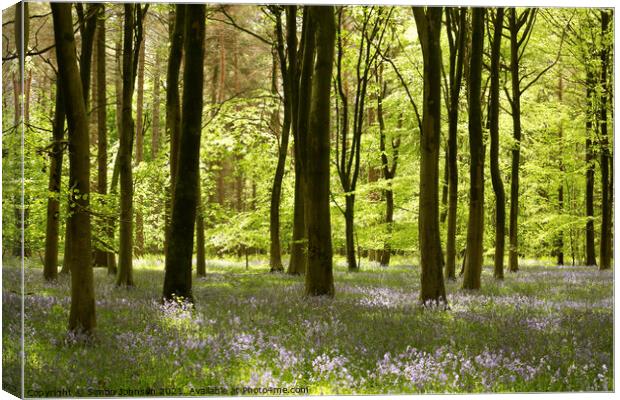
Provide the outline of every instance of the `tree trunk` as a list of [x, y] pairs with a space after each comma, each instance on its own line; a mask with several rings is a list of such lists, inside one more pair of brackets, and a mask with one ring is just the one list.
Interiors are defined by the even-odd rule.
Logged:
[[601, 17], [603, 42], [600, 54], [601, 64], [601, 76], [600, 81], [601, 85], [600, 112], [600, 128], [601, 152], [600, 156], [601, 174], [602, 207], [601, 214], [602, 214], [600, 248], [600, 270], [611, 269], [612, 246], [611, 237], [611, 229], [612, 205], [610, 188], [609, 167], [612, 162], [609, 147], [607, 123], [607, 101], [609, 89], [607, 79], [607, 75], [609, 60], [609, 40], [608, 36], [610, 13], [608, 10], [601, 10]]
[[44, 278], [49, 281], [57, 279], [58, 265], [59, 217], [59, 205], [62, 170], [63, 148], [65, 117], [64, 99], [63, 99], [61, 87], [58, 76], [57, 81], [54, 122], [53, 125], [53, 143], [50, 154], [50, 168], [48, 189], [51, 195], [48, 197], [47, 210], [45, 251], [44, 272]]
[[[135, 167], [139, 166], [144, 159], [144, 118], [143, 114], [144, 106], [144, 86], [145, 54], [145, 38], [139, 44], [137, 84], [136, 125], [136, 138]], [[135, 213], [135, 236], [134, 253], [138, 256], [144, 255], [144, 228], [142, 212], [140, 208], [136, 208]]]
[[[106, 94], [106, 54], [104, 6], [102, 6], [97, 17], [96, 43], [97, 49], [96, 54], [97, 76], [96, 74], [97, 90], [97, 162], [98, 167], [97, 180], [97, 190], [100, 195], [107, 195], [107, 114], [106, 105], [107, 101]], [[95, 252], [95, 264], [109, 268], [108, 259], [113, 252], [97, 249]], [[114, 235], [113, 226], [109, 218], [105, 218], [102, 222], [105, 226], [104, 232], [107, 242]]]
[[[560, 182], [558, 189], [558, 206], [559, 212], [561, 215], [564, 211], [564, 166], [562, 162], [562, 157], [564, 153], [563, 144], [563, 127], [561, 120], [558, 132], [560, 149], [559, 150], [559, 160]], [[562, 230], [558, 233], [557, 246], [557, 265], [564, 265], [564, 231]], [[563, 81], [562, 76], [560, 74], [558, 88], [558, 99], [561, 105], [563, 96]]]
[[205, 237], [204, 210], [202, 200], [200, 176], [198, 178], [197, 200], [196, 223], [196, 254], [197, 276], [202, 277], [206, 276], [206, 266], [205, 243]]
[[192, 4], [185, 6], [184, 52], [186, 57], [183, 74], [184, 91], [181, 128], [179, 144], [178, 173], [184, 179], [178, 179], [174, 186], [172, 213], [168, 250], [166, 257], [163, 297], [166, 301], [178, 298], [193, 302], [192, 289], [192, 260], [194, 227], [199, 191], [199, 161], [201, 129], [201, 120], [203, 104], [203, 75], [205, 31], [205, 5]]
[[[283, 84], [283, 90], [284, 120], [282, 126], [277, 165], [272, 188], [270, 210], [270, 272], [283, 271], [283, 267], [281, 259], [280, 230], [280, 205], [282, 181], [284, 173], [290, 133], [292, 112], [291, 107], [291, 73], [295, 74], [293, 64], [296, 60], [296, 6], [293, 11], [287, 9], [287, 44], [289, 55], [289, 64], [288, 69], [284, 49], [284, 41], [280, 13], [276, 17], [277, 52]], [[277, 79], [277, 65], [276, 54], [274, 54], [272, 78], [272, 92], [277, 93], [276, 83]], [[277, 129], [278, 116], [274, 113], [274, 129]]]
[[54, 26], [54, 33], [60, 81], [64, 98], [69, 132], [70, 187], [73, 189], [71, 207], [73, 214], [69, 222], [72, 241], [71, 256], [69, 263], [71, 271], [71, 305], [69, 319], [69, 330], [88, 333], [92, 332], [96, 325], [93, 273], [91, 266], [91, 238], [89, 204], [89, 191], [90, 179], [88, 121], [86, 115], [84, 96], [77, 63], [70, 3], [51, 3]]
[[178, 152], [178, 145], [181, 126], [180, 98], [179, 89], [179, 78], [181, 61], [183, 56], [184, 28], [185, 20], [185, 5], [177, 4], [175, 7], [174, 25], [171, 39], [170, 50], [168, 59], [166, 91], [166, 132], [170, 141], [170, 184], [168, 200], [168, 214], [166, 218], [166, 222], [165, 248], [167, 253], [169, 238], [170, 221], [172, 210], [174, 187], [176, 181]]
[[152, 125], [151, 152], [151, 159], [155, 160], [158, 154], [160, 145], [159, 140], [160, 142], [160, 68], [161, 58], [159, 50], [156, 53], [154, 69], [153, 84]]
[[133, 175], [131, 162], [132, 156], [134, 125], [132, 113], [132, 100], [134, 89], [135, 78], [133, 66], [134, 54], [134, 28], [139, 28], [134, 14], [141, 14], [140, 10], [136, 11], [134, 4], [124, 4], [125, 13], [124, 20], [123, 57], [122, 68], [123, 73], [122, 98], [122, 123], [119, 141], [120, 202], [119, 255], [118, 265], [117, 286], [133, 286], [133, 265], [132, 260], [133, 238]]
[[[384, 192], [386, 202], [385, 219], [387, 236], [379, 255], [379, 261], [381, 266], [385, 267], [389, 266], [391, 255], [391, 238], [393, 230], [393, 221], [394, 203], [392, 185], [392, 181], [395, 175], [398, 161], [398, 152], [400, 144], [400, 136], [396, 140], [392, 139], [392, 148], [393, 152], [391, 165], [389, 165], [386, 148], [385, 126], [383, 108], [383, 99], [387, 88], [383, 82], [383, 72], [381, 67], [377, 72], [378, 93], [377, 98], [377, 118], [379, 126], [380, 140], [380, 147], [383, 177], [387, 182], [387, 187]], [[400, 131], [402, 127], [402, 114], [400, 114], [397, 127]]]
[[442, 7], [429, 8], [425, 11], [420, 7], [413, 8], [417, 31], [422, 45], [424, 64], [423, 115], [420, 147], [421, 159], [420, 166], [419, 231], [421, 274], [421, 283], [420, 300], [423, 304], [447, 302], [442, 270], [442, 254], [440, 236], [439, 211], [439, 162], [441, 101], [441, 56], [440, 37], [442, 14]]
[[470, 200], [467, 238], [468, 256], [464, 271], [463, 288], [476, 290], [480, 289], [480, 282], [483, 260], [484, 206], [484, 169], [485, 147], [483, 141], [481, 99], [482, 62], [484, 42], [484, 25], [485, 7], [475, 7], [472, 11], [472, 33], [471, 38], [472, 48], [468, 84], [469, 82], [468, 99], [469, 124], [470, 162]]
[[[295, 68], [296, 73], [289, 75], [293, 81], [291, 86], [292, 122], [294, 140], [295, 170], [294, 209], [291, 255], [287, 274], [297, 275], [307, 273], [307, 258], [306, 253], [307, 239], [305, 213], [306, 205], [304, 195], [305, 178], [302, 167], [303, 160], [307, 158], [307, 150], [302, 143], [304, 138], [300, 137], [306, 134], [310, 93], [309, 82], [312, 67], [308, 66], [305, 70]], [[304, 62], [309, 65], [310, 61], [303, 60], [307, 48], [309, 52], [314, 53], [314, 28], [309, 22], [309, 14], [308, 7], [304, 8], [300, 51], [297, 57], [302, 68]], [[312, 45], [305, 46], [309, 40]], [[313, 53], [308, 56], [313, 58]]]
[[504, 8], [497, 8], [495, 17], [493, 23], [494, 31], [491, 52], [491, 66], [489, 114], [490, 136], [490, 165], [492, 184], [495, 195], [496, 204], [495, 213], [495, 244], [494, 267], [494, 277], [499, 280], [503, 280], [504, 276], [505, 220], [505, 194], [499, 166], [499, 114], [500, 96], [499, 87], [500, 81], [499, 76], [500, 70], [501, 44], [504, 16]]
[[511, 61], [510, 67], [511, 71], [512, 87], [512, 100], [513, 138], [515, 142], [512, 152], [510, 212], [509, 221], [509, 270], [516, 273], [519, 269], [518, 264], [519, 251], [518, 246], [518, 224], [519, 202], [519, 174], [521, 133], [520, 86], [519, 63], [519, 41], [518, 36], [519, 28], [517, 24], [516, 11], [513, 7], [509, 13], [510, 37], [510, 41], [511, 49], [510, 53]]
[[[450, 66], [450, 107], [448, 115], [449, 124], [448, 131], [448, 198], [446, 255], [445, 278], [451, 280], [456, 280], [456, 233], [457, 217], [458, 195], [458, 169], [457, 160], [458, 138], [458, 110], [464, 63], [464, 56], [466, 45], [466, 31], [467, 9], [461, 8], [459, 11], [459, 18], [457, 38], [457, 43], [454, 43], [451, 49]], [[454, 14], [452, 10], [447, 13]]]
[[356, 271], [360, 268], [357, 264], [355, 248], [354, 225], [354, 216], [355, 194], [350, 194], [345, 196], [345, 209], [344, 213], [345, 223], [345, 232], [346, 254], [347, 263], [349, 271]]
[[330, 207], [330, 108], [331, 80], [334, 57], [335, 31], [334, 6], [309, 6], [310, 24], [317, 27], [308, 31], [312, 34], [316, 28], [316, 37], [307, 36], [304, 50], [303, 75], [312, 65], [312, 57], [316, 50], [316, 60], [313, 67], [309, 118], [307, 135], [300, 131], [301, 144], [307, 149], [307, 157], [302, 162], [303, 174], [305, 178], [304, 192], [305, 202], [305, 214], [308, 242], [308, 256], [305, 284], [305, 294], [311, 296], [323, 295], [334, 296], [332, 264], [332, 253]]
[[587, 218], [586, 227], [586, 246], [585, 250], [586, 256], [586, 265], [591, 266], [596, 266], [595, 245], [594, 216], [594, 179], [595, 165], [594, 161], [595, 157], [592, 141], [593, 129], [593, 125], [592, 121], [594, 117], [594, 102], [595, 82], [593, 73], [588, 70], [586, 80], [586, 96], [588, 100], [589, 107], [586, 119], [586, 155], [585, 159], [586, 163], [586, 214]]
[[[82, 86], [82, 93], [87, 119], [88, 121], [88, 96], [90, 88], [90, 81], [92, 58], [92, 53], [96, 23], [95, 17], [97, 14], [93, 8], [101, 6], [97, 4], [87, 4], [87, 13], [88, 19], [84, 16], [83, 11], [79, 17], [80, 30], [81, 34], [81, 48], [79, 62], [79, 76]], [[65, 243], [63, 259], [63, 266], [60, 273], [65, 274], [72, 272], [69, 263], [71, 258], [72, 244], [73, 239], [71, 233], [71, 221], [72, 217], [71, 214], [67, 218], [65, 229]], [[80, 15], [81, 4], [75, 3], [78, 10], [78, 15]], [[68, 204], [72, 201], [69, 197]]]

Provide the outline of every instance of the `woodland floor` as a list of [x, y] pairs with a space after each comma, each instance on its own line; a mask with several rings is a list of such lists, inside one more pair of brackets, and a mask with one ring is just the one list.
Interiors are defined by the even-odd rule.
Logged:
[[[86, 344], [82, 338], [66, 336], [70, 300], [69, 277], [61, 277], [56, 284], [44, 283], [39, 262], [26, 263], [25, 288], [26, 397], [58, 396], [64, 388], [73, 396], [123, 394], [120, 389], [155, 395], [234, 393], [235, 388], [279, 388], [308, 387], [310, 394], [365, 393], [587, 391], [613, 391], [613, 273], [582, 267], [525, 266], [516, 274], [507, 273], [505, 283], [493, 281], [491, 268], [485, 269], [480, 293], [463, 292], [459, 282], [446, 284], [451, 310], [421, 309], [417, 304], [420, 270], [397, 258], [396, 265], [384, 270], [366, 262], [361, 273], [348, 273], [341, 262], [335, 272], [336, 298], [303, 299], [303, 278], [268, 273], [265, 261], [254, 261], [247, 272], [242, 262], [211, 261], [206, 279], [194, 279], [195, 311], [184, 310], [178, 306], [163, 306], [158, 302], [163, 280], [163, 260], [149, 257], [134, 262], [136, 288], [119, 290], [103, 268], [95, 270], [98, 327], [95, 340]], [[19, 387], [20, 273], [17, 262], [8, 260], [3, 265], [3, 388]]]

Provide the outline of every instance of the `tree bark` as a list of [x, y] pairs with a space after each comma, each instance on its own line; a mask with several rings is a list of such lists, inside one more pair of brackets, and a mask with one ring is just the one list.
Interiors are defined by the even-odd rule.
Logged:
[[[123, 45], [122, 125], [120, 134], [119, 145], [120, 198], [119, 258], [118, 265], [117, 286], [133, 286], [133, 264], [132, 260], [133, 238], [133, 174], [131, 162], [132, 158], [133, 138], [135, 125], [132, 114], [132, 100], [135, 82], [137, 50], [135, 46], [139, 46], [142, 35], [142, 11], [139, 5], [125, 4], [124, 8], [125, 14], [124, 18]], [[136, 31], [134, 44], [134, 27]]]
[[416, 22], [416, 26], [422, 47], [424, 64], [423, 115], [420, 146], [421, 159], [420, 166], [419, 232], [421, 273], [421, 282], [420, 301], [425, 305], [431, 302], [440, 303], [447, 303], [442, 270], [442, 254], [440, 236], [439, 211], [439, 162], [441, 101], [441, 54], [440, 37], [442, 14], [442, 7], [429, 7], [426, 11], [419, 7], [414, 7], [413, 11]]
[[481, 99], [482, 62], [484, 42], [484, 23], [485, 7], [475, 7], [472, 11], [472, 33], [471, 38], [472, 48], [468, 84], [469, 82], [468, 98], [469, 120], [470, 166], [470, 198], [467, 240], [468, 255], [464, 273], [463, 288], [476, 290], [480, 289], [480, 282], [483, 260], [484, 206], [484, 167], [485, 147], [483, 141]]
[[586, 265], [591, 266], [596, 266], [595, 245], [594, 216], [594, 181], [595, 165], [594, 161], [595, 157], [592, 140], [593, 131], [594, 105], [595, 80], [592, 72], [588, 70], [586, 78], [586, 96], [589, 106], [586, 118], [586, 145], [585, 149], [586, 173], [586, 215], [587, 219], [586, 226], [586, 246], [585, 250], [586, 256]]
[[[558, 132], [560, 149], [559, 150], [559, 160], [560, 182], [558, 189], [558, 208], [561, 215], [564, 211], [564, 179], [565, 169], [562, 161], [562, 157], [564, 153], [563, 144], [563, 125], [561, 120]], [[557, 242], [557, 265], [564, 265], [564, 230], [559, 230]], [[563, 92], [563, 82], [562, 75], [560, 74], [558, 86], [558, 101], [562, 104]]]
[[[284, 40], [280, 12], [276, 16], [277, 54], [274, 54], [274, 66], [272, 76], [273, 83], [272, 92], [277, 93], [275, 84], [277, 80], [276, 57], [279, 62], [283, 85], [283, 94], [284, 116], [280, 137], [280, 141], [278, 152], [278, 159], [272, 188], [270, 210], [270, 272], [283, 271], [283, 267], [281, 259], [280, 230], [280, 205], [282, 181], [284, 173], [290, 133], [292, 112], [291, 107], [291, 74], [295, 74], [293, 63], [296, 63], [297, 42], [296, 37], [296, 6], [291, 6], [293, 10], [287, 9], [287, 43], [289, 58], [288, 67], [284, 47]], [[274, 114], [276, 125], [278, 121], [277, 114]]]
[[[135, 167], [139, 166], [144, 159], [144, 118], [143, 114], [144, 106], [144, 86], [145, 54], [145, 38], [142, 39], [139, 45], [137, 84], [136, 123], [136, 138]], [[134, 253], [138, 256], [144, 255], [144, 228], [142, 212], [138, 207], [135, 211], [135, 236]]]
[[194, 226], [199, 192], [199, 160], [201, 129], [201, 120], [203, 104], [203, 77], [205, 25], [205, 5], [192, 4], [185, 6], [184, 54], [186, 58], [184, 67], [183, 78], [184, 85], [182, 118], [179, 145], [178, 173], [184, 177], [175, 183], [168, 250], [166, 257], [163, 297], [166, 301], [178, 298], [193, 302], [192, 289], [192, 259]]
[[62, 171], [63, 147], [65, 120], [65, 114], [64, 101], [58, 76], [57, 81], [54, 122], [53, 125], [53, 144], [50, 153], [50, 166], [48, 190], [50, 194], [47, 205], [46, 236], [45, 247], [44, 278], [49, 281], [57, 279], [58, 267], [59, 217], [60, 193]]
[[[294, 149], [295, 161], [294, 165], [295, 175], [294, 202], [293, 232], [289, 265], [287, 273], [294, 275], [304, 274], [307, 270], [307, 260], [306, 253], [307, 239], [305, 213], [306, 203], [305, 205], [304, 191], [305, 179], [302, 167], [303, 162], [307, 157], [307, 150], [302, 143], [307, 130], [307, 126], [310, 91], [309, 85], [311, 72], [311, 61], [314, 54], [314, 26], [309, 23], [310, 18], [308, 7], [304, 7], [300, 50], [297, 57], [301, 66], [291, 78], [295, 80], [291, 86], [292, 114], [292, 122], [294, 141]], [[303, 70], [304, 63], [309, 65]]]
[[[467, 8], [460, 8], [458, 15], [458, 23], [452, 22], [452, 32], [457, 25], [455, 42], [450, 41], [450, 104], [448, 116], [449, 123], [448, 132], [448, 198], [446, 255], [445, 278], [456, 281], [456, 233], [458, 198], [458, 169], [457, 160], [458, 138], [458, 111], [460, 93], [463, 75], [464, 61], [464, 55], [466, 47], [466, 34]], [[456, 17], [455, 12], [451, 9], [445, 13], [447, 17], [452, 16], [451, 20]]]
[[96, 324], [93, 273], [91, 266], [91, 238], [89, 204], [90, 176], [88, 122], [80, 74], [77, 63], [70, 3], [51, 3], [54, 26], [54, 33], [60, 80], [64, 99], [69, 132], [69, 149], [70, 171], [69, 182], [72, 189], [72, 200], [70, 204], [73, 214], [69, 222], [72, 241], [71, 256], [69, 262], [71, 273], [71, 305], [69, 319], [69, 330], [90, 333], [95, 329]]
[[600, 158], [601, 174], [601, 188], [602, 196], [600, 254], [600, 270], [610, 269], [612, 253], [611, 230], [612, 205], [610, 188], [609, 167], [612, 162], [609, 146], [608, 133], [607, 107], [609, 87], [608, 86], [607, 76], [609, 60], [609, 33], [610, 11], [606, 10], [601, 10], [602, 48], [600, 52], [601, 68], [601, 73], [600, 82], [601, 86], [600, 105], [600, 138], [601, 142], [600, 146], [601, 150]]
[[305, 180], [304, 190], [305, 204], [305, 216], [308, 240], [308, 256], [305, 284], [305, 294], [311, 296], [323, 295], [334, 296], [332, 264], [332, 253], [330, 207], [330, 109], [331, 80], [334, 57], [335, 36], [336, 32], [333, 6], [309, 6], [310, 24], [315, 26], [315, 38], [311, 40], [307, 37], [304, 53], [303, 73], [312, 66], [312, 54], [316, 48], [316, 56], [312, 76], [312, 87], [310, 97], [310, 107], [307, 136], [300, 132], [302, 143], [308, 153], [302, 164]]
[[505, 237], [505, 194], [499, 166], [499, 113], [500, 97], [499, 86], [500, 82], [499, 77], [500, 70], [501, 44], [504, 16], [504, 9], [500, 7], [496, 9], [496, 14], [493, 23], [494, 31], [491, 52], [491, 67], [489, 113], [490, 137], [490, 165], [492, 184], [495, 195], [496, 204], [495, 211], [495, 244], [494, 267], [494, 277], [499, 280], [504, 279], [504, 259]]
[[513, 138], [515, 142], [512, 152], [511, 175], [511, 190], [510, 205], [509, 228], [509, 270], [516, 273], [519, 269], [518, 264], [519, 251], [518, 246], [518, 224], [519, 202], [519, 174], [521, 133], [520, 86], [519, 61], [519, 27], [515, 8], [511, 8], [509, 14], [510, 47], [511, 49], [510, 53], [511, 61], [510, 65], [512, 84], [512, 100]]
[[197, 276], [202, 277], [206, 277], [206, 265], [205, 242], [205, 238], [204, 209], [202, 201], [200, 175], [199, 173], [198, 179], [197, 200], [196, 223], [196, 254]]
[[161, 58], [159, 49], [156, 54], [155, 60], [153, 82], [152, 127], [151, 150], [151, 159], [155, 160], [159, 152], [160, 143], [160, 68]]
[[170, 50], [168, 59], [166, 93], [166, 132], [170, 141], [170, 180], [168, 213], [166, 226], [165, 247], [167, 252], [169, 237], [170, 221], [172, 209], [174, 188], [176, 180], [178, 152], [178, 144], [181, 126], [180, 98], [179, 87], [179, 78], [181, 61], [183, 56], [184, 29], [185, 21], [185, 5], [177, 4], [175, 8], [174, 26], [171, 38]]
[[[106, 58], [105, 25], [104, 6], [101, 6], [97, 17], [96, 42], [96, 57], [97, 73], [96, 77], [97, 87], [97, 164], [97, 190], [100, 195], [107, 195], [107, 189], [107, 113], [106, 106], [107, 102], [106, 91]], [[98, 248], [95, 252], [95, 264], [110, 268], [108, 258], [115, 253]], [[105, 226], [104, 230], [107, 242], [114, 235], [113, 226], [109, 218], [105, 218], [102, 222]]]

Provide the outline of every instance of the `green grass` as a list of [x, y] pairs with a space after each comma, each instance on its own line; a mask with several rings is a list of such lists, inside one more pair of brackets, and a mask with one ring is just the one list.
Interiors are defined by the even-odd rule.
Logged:
[[[243, 262], [216, 260], [208, 262], [208, 277], [194, 280], [195, 311], [172, 305], [164, 307], [158, 303], [163, 281], [163, 261], [157, 257], [135, 260], [135, 289], [116, 288], [104, 269], [95, 269], [98, 327], [93, 341], [66, 335], [70, 299], [69, 278], [63, 275], [55, 284], [44, 283], [40, 266], [28, 261], [25, 273], [25, 341], [26, 347], [25, 388], [27, 397], [51, 395], [66, 388], [74, 395], [109, 395], [111, 390], [132, 389], [136, 395], [213, 394], [232, 393], [239, 388], [308, 387], [310, 394], [364, 393], [590, 391], [613, 391], [613, 274], [589, 268], [539, 266], [529, 263], [516, 274], [507, 273], [505, 282], [495, 282], [490, 269], [485, 269], [480, 293], [461, 291], [459, 282], [447, 282], [450, 310], [422, 308], [418, 305], [419, 269], [397, 258], [394, 266], [385, 269], [365, 261], [359, 273], [348, 273], [340, 261], [335, 272], [336, 298], [303, 298], [303, 278], [269, 273], [266, 261], [254, 260], [247, 271]], [[19, 388], [20, 270], [10, 259], [3, 266], [3, 384]]]

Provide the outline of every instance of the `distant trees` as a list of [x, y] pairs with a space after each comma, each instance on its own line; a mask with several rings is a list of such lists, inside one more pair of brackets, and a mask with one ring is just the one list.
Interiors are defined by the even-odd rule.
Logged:
[[183, 178], [175, 181], [169, 240], [166, 257], [163, 298], [172, 301], [175, 297], [193, 301], [191, 277], [194, 228], [198, 198], [199, 161], [203, 99], [205, 24], [205, 5], [199, 4], [185, 5], [184, 51], [185, 59], [183, 77], [184, 84], [181, 127], [179, 142], [179, 155], [177, 169], [178, 176]]
[[70, 205], [72, 215], [68, 222], [72, 241], [70, 258], [68, 262], [71, 273], [71, 306], [69, 318], [69, 330], [90, 333], [96, 327], [94, 290], [91, 257], [91, 232], [89, 206], [90, 202], [90, 169], [88, 124], [84, 97], [77, 62], [70, 3], [51, 3], [54, 26], [54, 33], [59, 72], [69, 131], [69, 157], [70, 163], [69, 186], [71, 190]]

